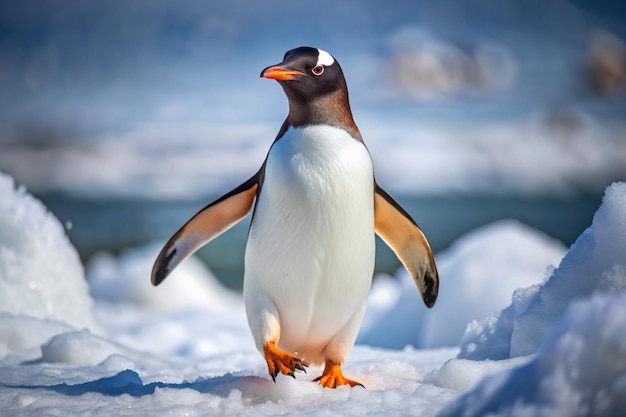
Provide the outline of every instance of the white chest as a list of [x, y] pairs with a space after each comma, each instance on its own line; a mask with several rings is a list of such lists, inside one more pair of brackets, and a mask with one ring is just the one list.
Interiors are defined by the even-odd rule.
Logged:
[[373, 230], [373, 173], [371, 159], [364, 145], [353, 138], [344, 130], [328, 126], [314, 126], [300, 129], [291, 129], [278, 141], [274, 144], [268, 156], [263, 187], [257, 206], [253, 230], [264, 230], [267, 234], [258, 237], [267, 242], [301, 242], [293, 251], [301, 251], [302, 246], [312, 248], [335, 243], [339, 244]]
[[373, 195], [373, 176], [371, 158], [364, 145], [353, 138], [344, 130], [329, 126], [313, 126], [304, 128], [291, 129], [278, 141], [273, 146], [269, 154], [266, 169], [266, 182], [271, 192], [298, 191], [304, 193], [305, 197], [319, 197], [318, 201], [324, 204], [348, 196]]

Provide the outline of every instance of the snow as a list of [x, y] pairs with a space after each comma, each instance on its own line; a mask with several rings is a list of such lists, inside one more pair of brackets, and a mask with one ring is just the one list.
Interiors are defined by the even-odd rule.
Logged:
[[597, 294], [583, 300], [575, 301], [570, 304], [563, 316], [549, 326], [550, 330], [533, 358], [527, 364], [486, 378], [473, 390], [465, 395], [443, 412], [441, 416], [518, 416], [621, 416], [626, 408], [626, 325], [626, 295], [623, 287], [620, 294]]
[[461, 413], [465, 416], [496, 415], [516, 416], [537, 415], [570, 415], [617, 416], [626, 409], [626, 366], [623, 361], [626, 356], [626, 183], [616, 183], [607, 188], [601, 206], [595, 214], [592, 225], [576, 240], [559, 266], [544, 284], [516, 291], [513, 295], [513, 302], [498, 315], [473, 323], [468, 328], [464, 336], [459, 357], [478, 360], [526, 357], [532, 357], [529, 364], [484, 380], [476, 389], [466, 394], [442, 415], [454, 416]]
[[[311, 382], [322, 370], [314, 366], [296, 378], [280, 377], [273, 384], [248, 332], [241, 296], [220, 286], [210, 272], [192, 258], [185, 263], [166, 287], [149, 287], [149, 265], [161, 243], [130, 249], [117, 256], [102, 253], [86, 266], [88, 291], [82, 268], [60, 225], [44, 207], [4, 175], [0, 177], [0, 265], [3, 303], [0, 315], [0, 415], [19, 416], [60, 415], [149, 416], [157, 413], [178, 416], [227, 415], [351, 415], [494, 416], [580, 415], [613, 416], [626, 407], [626, 281], [625, 276], [626, 182], [609, 187], [589, 229], [579, 238], [555, 269], [564, 249], [555, 241], [519, 223], [508, 221], [490, 225], [468, 234], [439, 256], [442, 281], [441, 316], [434, 315], [437, 310], [414, 310], [421, 303], [416, 288], [407, 289], [407, 278], [376, 277], [370, 300], [370, 310], [363, 330], [373, 347], [360, 342], [350, 354], [343, 371], [367, 386], [329, 390]], [[397, 337], [394, 327], [417, 325], [422, 331], [415, 344], [460, 343], [459, 325], [485, 313], [491, 317], [472, 321], [459, 348], [420, 349], [402, 341], [403, 346], [383, 347], [385, 339]], [[28, 283], [36, 277], [39, 298], [30, 296]], [[507, 294], [513, 303], [498, 315]], [[440, 323], [450, 319], [449, 335]], [[59, 271], [51, 260], [56, 260], [65, 268]]]
[[[464, 336], [461, 356], [473, 359], [497, 359], [533, 354], [542, 341], [550, 324], [556, 321], [564, 312], [572, 300], [590, 296], [598, 292], [609, 292], [624, 291], [626, 285], [626, 184], [618, 183], [607, 188], [602, 204], [594, 216], [592, 225], [576, 240], [559, 266], [544, 284], [518, 290], [513, 295], [513, 302], [496, 317], [490, 317], [482, 321], [473, 323]], [[499, 340], [498, 344], [491, 341]]]
[[64, 322], [76, 327], [96, 328], [92, 315], [92, 302], [88, 295], [83, 269], [78, 254], [67, 238], [62, 225], [45, 207], [22, 188], [16, 189], [12, 178], [0, 172], [0, 253], [0, 314], [18, 315]]
[[148, 280], [135, 278], [149, 276], [155, 259], [165, 242], [157, 242], [140, 248], [131, 248], [124, 251], [117, 257], [105, 252], [99, 253], [92, 257], [86, 267], [86, 272], [89, 282], [90, 292], [101, 300], [124, 302], [140, 305], [151, 310], [170, 311], [186, 307], [207, 307], [217, 310], [224, 310], [231, 306], [235, 295], [223, 288], [197, 258], [193, 258], [181, 264], [172, 274], [172, 278], [163, 282], [156, 290]]

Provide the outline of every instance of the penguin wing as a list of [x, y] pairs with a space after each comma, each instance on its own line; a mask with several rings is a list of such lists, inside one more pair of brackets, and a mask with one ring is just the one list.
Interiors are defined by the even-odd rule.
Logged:
[[413, 278], [427, 307], [431, 308], [435, 303], [438, 295], [439, 279], [435, 262], [428, 241], [416, 223], [406, 211], [386, 192], [376, 183], [374, 196], [375, 208], [375, 231], [381, 238], [394, 252]]
[[177, 233], [173, 235], [160, 252], [153, 266], [151, 277], [152, 285], [159, 285], [175, 267], [201, 247], [233, 226], [246, 216], [253, 204], [259, 184], [259, 179], [262, 171], [260, 171], [251, 178], [228, 193], [208, 205], [191, 218]]

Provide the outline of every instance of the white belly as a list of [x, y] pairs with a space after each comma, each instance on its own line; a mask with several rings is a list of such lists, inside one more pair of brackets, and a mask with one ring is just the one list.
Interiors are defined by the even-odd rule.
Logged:
[[[272, 314], [276, 314], [279, 327], [279, 344], [283, 349], [309, 355], [312, 361], [336, 335], [343, 332], [353, 339], [360, 324], [373, 274], [375, 249], [373, 193], [374, 189], [371, 159], [364, 145], [351, 137], [343, 130], [327, 126], [314, 126], [300, 129], [291, 129], [273, 145], [267, 160], [264, 183], [258, 201], [246, 248], [244, 294], [250, 327], [259, 349], [275, 332]], [[348, 351], [355, 340], [346, 340]]]

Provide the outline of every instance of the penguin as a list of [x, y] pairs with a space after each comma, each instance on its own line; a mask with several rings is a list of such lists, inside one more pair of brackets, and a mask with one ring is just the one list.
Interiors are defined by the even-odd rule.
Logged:
[[269, 375], [275, 381], [279, 373], [295, 378], [295, 371], [305, 372], [309, 364], [324, 365], [322, 375], [315, 380], [323, 387], [334, 388], [341, 385], [363, 385], [344, 376], [341, 368], [354, 344], [365, 312], [374, 269], [376, 234], [392, 249], [414, 280], [426, 306], [430, 308], [436, 303], [439, 284], [437, 269], [428, 241], [414, 220], [375, 180], [371, 156], [352, 117], [347, 86], [342, 69], [333, 56], [324, 50], [310, 47], [300, 47], [286, 52], [281, 63], [264, 68], [260, 77], [277, 81], [288, 98], [289, 111], [260, 169], [245, 182], [208, 205], [194, 216], [165, 244], [154, 264], [150, 281], [156, 286], [161, 283], [175, 267], [198, 249], [227, 230], [253, 210], [246, 243], [243, 294], [248, 324], [257, 348], [266, 361]]

